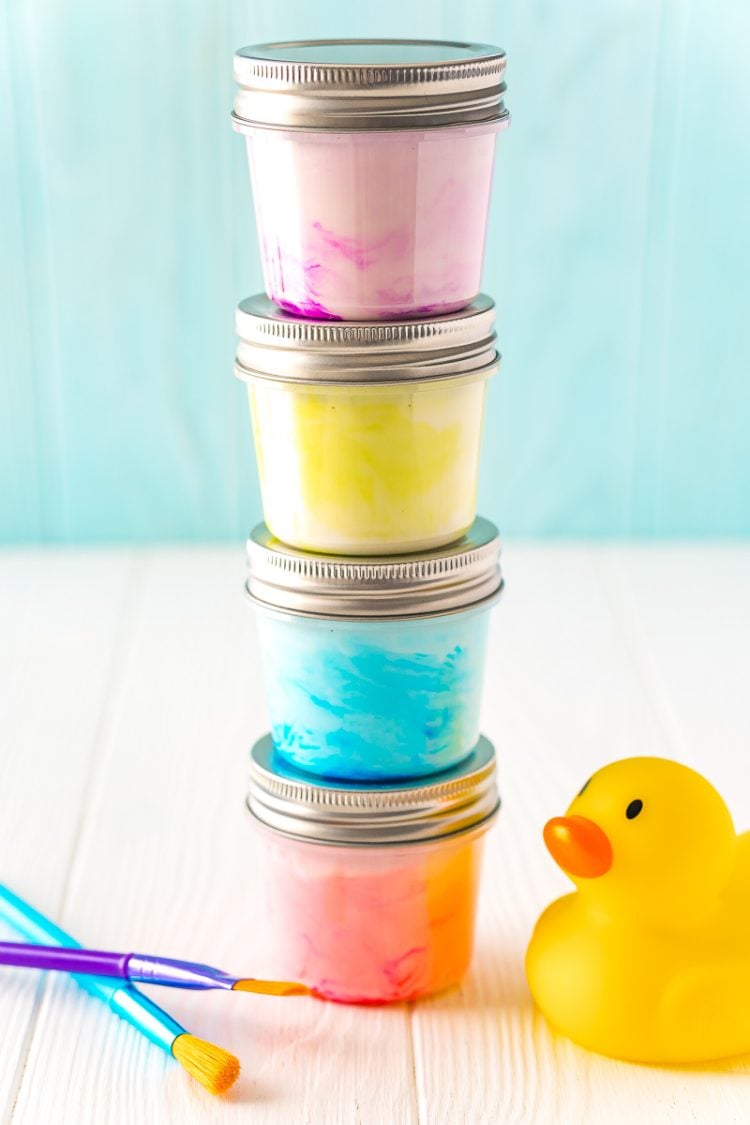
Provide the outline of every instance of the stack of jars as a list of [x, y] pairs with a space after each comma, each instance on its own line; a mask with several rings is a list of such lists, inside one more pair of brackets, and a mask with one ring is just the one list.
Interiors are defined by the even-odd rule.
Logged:
[[249, 805], [258, 833], [269, 895], [263, 920], [276, 976], [304, 981], [327, 999], [365, 1003], [412, 999], [457, 983], [470, 961], [482, 837], [498, 810], [494, 748], [478, 729], [489, 610], [502, 591], [497, 530], [474, 512], [486, 385], [498, 368], [493, 301], [479, 293], [496, 135], [509, 122], [503, 99], [505, 54], [492, 46], [449, 42], [364, 40], [272, 44], [242, 49], [235, 57], [235, 128], [246, 136], [267, 295], [251, 297], [239, 305], [236, 373], [248, 386], [265, 521], [249, 537], [247, 592], [257, 614], [272, 730], [252, 748]]

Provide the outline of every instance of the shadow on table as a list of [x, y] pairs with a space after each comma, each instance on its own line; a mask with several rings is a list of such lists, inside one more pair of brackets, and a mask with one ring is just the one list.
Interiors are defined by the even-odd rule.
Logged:
[[642, 1067], [653, 1072], [671, 1072], [686, 1075], [735, 1075], [745, 1079], [750, 1073], [750, 1054], [727, 1059], [691, 1064], [647, 1064], [617, 1060], [590, 1052], [569, 1040], [550, 1027], [533, 1004], [524, 973], [524, 949], [498, 949], [486, 946], [477, 948], [470, 971], [460, 986], [419, 1002], [415, 1007], [436, 1012], [475, 1014], [483, 1017], [488, 1013], [494, 1013], [544, 1027], [552, 1042], [569, 1051], [596, 1059], [603, 1065], [610, 1063], [617, 1066]]
[[507, 1017], [512, 1017], [538, 1029], [544, 1028], [551, 1042], [569, 1052], [596, 1059], [601, 1065], [623, 1066], [629, 1068], [644, 1067], [647, 1071], [688, 1075], [735, 1075], [746, 1080], [750, 1073], [750, 1053], [732, 1058], [692, 1064], [645, 1064], [613, 1059], [587, 1051], [551, 1028], [533, 1004], [524, 973], [524, 950], [506, 948], [502, 950], [489, 947], [478, 947], [470, 971], [462, 985], [418, 1004], [438, 1011], [474, 1013], [482, 1017], [491, 1012]]
[[669, 1065], [663, 1064], [632, 1064], [635, 1065], [642, 1065], [652, 1070], [665, 1070], [686, 1075], [691, 1074], [734, 1075], [745, 1078], [750, 1074], [750, 1053], [745, 1055], [726, 1059], [713, 1060], [704, 1063], [676, 1064]]
[[445, 1010], [479, 1011], [491, 1009], [533, 1015], [533, 1005], [524, 974], [524, 950], [505, 947], [501, 949], [485, 946], [476, 949], [470, 970], [461, 985], [418, 1003]]

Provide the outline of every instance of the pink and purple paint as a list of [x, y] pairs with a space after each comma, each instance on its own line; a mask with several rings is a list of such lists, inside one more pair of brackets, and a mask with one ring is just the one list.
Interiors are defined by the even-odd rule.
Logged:
[[257, 823], [258, 858], [266, 885], [266, 961], [271, 972], [292, 973], [320, 998], [346, 1003], [375, 1004], [412, 1000], [456, 985], [466, 971], [472, 956], [477, 894], [484, 836], [499, 809], [493, 746], [481, 737], [474, 752], [461, 766], [431, 778], [377, 785], [322, 781], [291, 768], [275, 754], [268, 736], [252, 748], [249, 808]]
[[240, 91], [235, 102], [235, 125], [246, 137], [267, 295], [290, 313], [319, 319], [374, 320], [436, 315], [462, 309], [477, 296], [480, 286], [496, 135], [510, 120], [502, 104], [504, 55], [499, 49], [473, 44], [395, 41], [338, 41], [330, 43], [269, 44], [241, 50], [234, 61]]

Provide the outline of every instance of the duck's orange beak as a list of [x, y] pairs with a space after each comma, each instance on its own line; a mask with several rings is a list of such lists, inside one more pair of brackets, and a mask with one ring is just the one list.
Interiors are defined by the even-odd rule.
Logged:
[[592, 878], [604, 875], [611, 867], [613, 860], [612, 846], [608, 837], [596, 823], [582, 816], [555, 817], [545, 825], [543, 833], [545, 843], [554, 860], [567, 874], [575, 877]]

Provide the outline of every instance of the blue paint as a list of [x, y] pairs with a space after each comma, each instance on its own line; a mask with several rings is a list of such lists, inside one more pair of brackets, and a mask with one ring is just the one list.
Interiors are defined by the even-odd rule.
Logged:
[[471, 753], [479, 737], [479, 718], [489, 609], [485, 608], [422, 620], [365, 622], [327, 621], [257, 611], [273, 740], [278, 755], [296, 768], [324, 777], [354, 780], [384, 780], [434, 774], [453, 767]]

